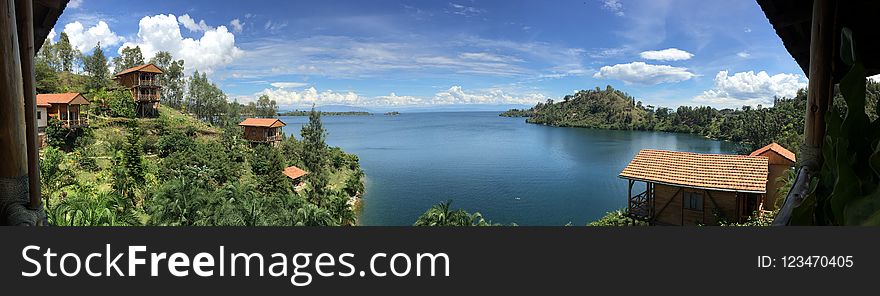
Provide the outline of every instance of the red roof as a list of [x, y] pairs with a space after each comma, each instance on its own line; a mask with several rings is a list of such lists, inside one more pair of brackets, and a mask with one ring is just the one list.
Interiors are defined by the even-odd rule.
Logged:
[[150, 64], [146, 64], [133, 67], [122, 71], [115, 75], [116, 77], [133, 72], [142, 72], [155, 73], [162, 74], [163, 72], [162, 70], [155, 65], [151, 63]]
[[788, 160], [796, 164], [796, 157], [794, 153], [786, 149], [780, 145], [776, 143], [772, 143], [755, 151], [749, 154], [752, 156], [763, 156], [766, 152], [770, 151], [774, 152]]
[[285, 175], [291, 179], [295, 180], [307, 174], [308, 173], [299, 168], [294, 166], [291, 166], [286, 168], [283, 172]]
[[640, 151], [620, 174], [621, 178], [658, 183], [676, 186], [714, 190], [759, 193], [765, 193], [768, 174], [768, 161], [767, 157], [755, 156], [712, 154], [704, 154], [647, 149]]
[[282, 127], [287, 125], [279, 119], [275, 118], [248, 118], [239, 124], [239, 126], [267, 127]]
[[79, 93], [62, 93], [58, 94], [38, 94], [36, 98], [37, 104], [39, 106], [48, 106], [51, 104], [61, 104], [84, 105], [89, 105], [90, 103]]

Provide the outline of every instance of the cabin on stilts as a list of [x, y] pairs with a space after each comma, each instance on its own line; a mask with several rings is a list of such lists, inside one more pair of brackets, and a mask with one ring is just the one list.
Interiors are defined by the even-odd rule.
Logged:
[[123, 86], [129, 89], [133, 98], [137, 105], [135, 114], [139, 117], [153, 117], [158, 116], [158, 110], [160, 103], [162, 87], [159, 78], [164, 72], [154, 64], [144, 64], [124, 70], [115, 75], [113, 79]]
[[278, 118], [247, 118], [238, 125], [243, 128], [243, 138], [248, 141], [255, 144], [268, 144], [274, 146], [278, 145], [283, 138], [282, 133], [282, 129], [286, 124]]
[[[739, 222], [761, 210], [765, 200], [768, 170], [768, 158], [761, 156], [710, 154], [645, 149], [640, 151], [618, 176], [628, 181], [628, 200], [627, 213], [631, 218], [644, 221], [654, 225], [712, 225], [723, 221], [732, 222]], [[644, 191], [635, 193], [637, 182], [644, 183]]]
[[34, 57], [69, 1], [63, 0], [0, 0], [0, 70], [0, 76], [4, 77], [0, 83], [0, 109], [3, 114], [0, 118], [0, 169], [0, 225], [46, 225], [46, 217], [41, 200], [39, 158], [40, 140], [38, 136], [37, 103], [35, 84]]
[[796, 165], [796, 157], [794, 153], [776, 143], [772, 143], [751, 153], [750, 156], [760, 156], [768, 158], [768, 173], [766, 201], [764, 204], [764, 209], [773, 211], [772, 210], [776, 209], [776, 204], [777, 200], [785, 199], [781, 196], [780, 189], [785, 183], [783, 180], [787, 177], [786, 174]]
[[[823, 158], [823, 147], [826, 142], [826, 115], [832, 104], [834, 86], [853, 68], [844, 61], [844, 56], [857, 56], [864, 68], [866, 77], [880, 74], [880, 29], [877, 25], [874, 16], [880, 9], [880, 1], [792, 0], [756, 0], [763, 12], [781, 40], [785, 48], [798, 64], [809, 79], [808, 86], [806, 113], [804, 125], [804, 142], [800, 149], [797, 165], [797, 177], [772, 225], [779, 226], [789, 225], [795, 208], [803, 204], [809, 194], [811, 179], [822, 174]], [[843, 37], [844, 27], [850, 33], [851, 42]], [[836, 136], [832, 133], [828, 139], [834, 140]], [[865, 125], [866, 131], [871, 129]]]

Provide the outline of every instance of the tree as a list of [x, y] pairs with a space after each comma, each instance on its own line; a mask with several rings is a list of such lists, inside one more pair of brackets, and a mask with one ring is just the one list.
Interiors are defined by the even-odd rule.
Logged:
[[132, 121], [129, 127], [125, 149], [121, 153], [117, 153], [113, 160], [114, 166], [112, 172], [113, 183], [112, 186], [116, 193], [126, 198], [135, 206], [139, 203], [136, 196], [135, 191], [144, 186], [146, 181], [145, 172], [143, 165], [143, 154], [142, 147], [139, 143], [140, 133], [136, 123]]
[[270, 99], [268, 95], [262, 94], [258, 99], [256, 103], [256, 108], [255, 112], [256, 117], [272, 117], [277, 116], [278, 109], [276, 101]]
[[320, 207], [313, 204], [307, 203], [295, 211], [295, 226], [338, 226], [337, 222], [334, 218], [331, 212], [326, 209]]
[[303, 126], [301, 130], [303, 150], [302, 151], [302, 159], [308, 173], [305, 177], [305, 181], [310, 187], [307, 192], [309, 201], [321, 207], [323, 200], [327, 194], [326, 188], [328, 183], [327, 162], [327, 148], [325, 142], [326, 134], [321, 121], [319, 112], [312, 108], [309, 114], [309, 123]]
[[144, 58], [141, 50], [139, 46], [131, 47], [127, 46], [122, 48], [120, 53], [117, 57], [113, 58], [114, 70], [116, 74], [124, 70], [137, 66], [145, 64]]
[[163, 95], [162, 101], [173, 108], [181, 109], [186, 81], [184, 75], [184, 60], [174, 60], [170, 53], [166, 51], [160, 51], [149, 61], [162, 69], [164, 73], [160, 76], [160, 80], [163, 87], [162, 95]]
[[79, 54], [78, 50], [72, 47], [68, 36], [65, 32], [61, 32], [60, 35], [59, 40], [56, 46], [57, 54], [59, 62], [61, 67], [60, 71], [71, 72], [76, 58]]
[[75, 164], [69, 160], [64, 152], [58, 149], [52, 147], [44, 148], [41, 159], [40, 174], [41, 187], [45, 208], [51, 210], [51, 198], [62, 190], [77, 183], [72, 168]]
[[286, 167], [284, 158], [278, 149], [267, 145], [261, 145], [255, 148], [251, 163], [253, 173], [258, 180], [259, 191], [269, 194], [288, 194], [290, 191], [290, 185], [291, 181], [282, 173]]
[[108, 86], [109, 82], [109, 78], [108, 61], [99, 42], [94, 49], [92, 54], [83, 58], [84, 63], [83, 65], [84, 69], [88, 74], [87, 90], [96, 90]]
[[451, 210], [451, 200], [447, 201], [447, 202], [434, 205], [428, 210], [420, 216], [414, 224], [414, 226], [492, 226], [493, 224], [485, 220], [480, 213], [470, 214], [461, 209], [455, 210]]
[[59, 81], [56, 71], [45, 59], [37, 58], [34, 65], [35, 69], [35, 86], [37, 93], [57, 93]]

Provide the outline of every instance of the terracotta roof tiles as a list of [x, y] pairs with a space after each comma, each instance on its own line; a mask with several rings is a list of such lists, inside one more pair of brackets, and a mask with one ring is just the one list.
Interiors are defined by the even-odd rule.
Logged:
[[275, 118], [248, 118], [239, 124], [239, 126], [243, 126], [266, 127], [282, 127], [286, 125], [284, 122], [279, 119]]
[[706, 154], [645, 149], [640, 151], [619, 175], [621, 178], [660, 183], [670, 185], [714, 190], [765, 193], [768, 174], [768, 159], [764, 157], [738, 155]]

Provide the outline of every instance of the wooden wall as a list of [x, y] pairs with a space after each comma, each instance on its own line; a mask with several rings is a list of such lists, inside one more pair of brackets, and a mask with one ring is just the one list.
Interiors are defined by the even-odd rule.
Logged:
[[[676, 187], [667, 185], [656, 184], [655, 189], [655, 214], [654, 223], [661, 225], [691, 225], [704, 224], [711, 225], [717, 223], [716, 211], [731, 221], [738, 219], [737, 210], [737, 201], [736, 194], [732, 192], [706, 190]], [[695, 192], [703, 195], [703, 211], [684, 209], [682, 192]]]
[[785, 198], [777, 190], [784, 185], [784, 182], [778, 181], [779, 178], [787, 174], [787, 170], [791, 168], [791, 164], [770, 164], [769, 167], [768, 179], [767, 188], [767, 199], [764, 208], [768, 210], [772, 210], [775, 209], [774, 204], [778, 198]]

